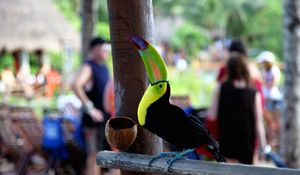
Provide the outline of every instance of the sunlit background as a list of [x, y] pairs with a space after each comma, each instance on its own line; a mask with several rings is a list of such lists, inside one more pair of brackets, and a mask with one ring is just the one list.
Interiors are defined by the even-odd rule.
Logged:
[[[153, 0], [154, 26], [154, 33], [155, 45], [162, 54], [169, 68], [173, 97], [188, 97], [188, 104], [196, 108], [208, 108], [211, 103], [213, 90], [215, 89], [217, 72], [221, 65], [224, 65], [228, 54], [227, 49], [231, 40], [239, 38], [245, 42], [248, 47], [249, 59], [258, 66], [256, 56], [266, 49], [276, 54], [276, 63], [282, 70], [283, 66], [282, 22], [283, 8], [281, 0], [165, 0]], [[7, 68], [11, 68], [13, 78], [9, 78], [11, 83], [9, 95], [6, 94], [7, 88], [4, 84], [4, 76], [0, 80], [0, 101], [12, 106], [19, 106], [32, 108], [38, 120], [42, 120], [46, 109], [52, 109], [63, 108], [61, 98], [70, 95], [71, 102], [74, 95], [70, 85], [82, 61], [80, 53], [81, 13], [81, 0], [0, 0], [0, 51], [0, 73]], [[109, 41], [110, 37], [107, 4], [106, 0], [98, 0], [95, 5], [96, 20], [94, 36], [100, 36]], [[112, 76], [112, 59], [108, 59], [108, 64]], [[178, 62], [178, 58], [183, 58], [184, 62]], [[46, 72], [46, 77], [38, 76]], [[280, 89], [284, 79], [282, 75]], [[80, 102], [76, 103], [80, 108]], [[106, 48], [111, 49], [109, 44]]]

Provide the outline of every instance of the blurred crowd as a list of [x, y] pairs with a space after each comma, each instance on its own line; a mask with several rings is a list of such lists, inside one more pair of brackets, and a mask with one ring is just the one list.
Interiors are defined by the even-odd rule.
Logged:
[[[13, 65], [5, 65], [0, 73], [0, 92], [3, 96], [3, 102], [7, 102], [9, 97], [12, 95], [18, 95], [27, 99], [31, 99], [35, 97], [53, 97], [56, 90], [60, 87], [62, 82], [61, 78], [61, 74], [50, 64], [42, 64], [36, 74], [32, 74], [30, 71], [30, 67], [28, 59], [25, 55], [25, 61], [22, 60], [21, 65], [17, 68]], [[0, 57], [0, 60], [7, 59], [4, 52]]]
[[[218, 69], [216, 79], [217, 85], [214, 92], [212, 103], [207, 110], [194, 108], [189, 100], [189, 96], [175, 97], [171, 98], [172, 102], [185, 109], [186, 113], [198, 116], [203, 120], [209, 130], [215, 137], [219, 141], [221, 152], [229, 162], [249, 164], [258, 164], [263, 160], [270, 159], [277, 167], [284, 167], [286, 166], [277, 152], [279, 149], [280, 123], [280, 116], [283, 105], [283, 100], [282, 89], [280, 84], [282, 79], [281, 71], [278, 62], [277, 64], [275, 54], [269, 51], [263, 51], [257, 54], [255, 58], [250, 58], [248, 49], [243, 41], [238, 39], [235, 39], [221, 43], [217, 42], [211, 47], [213, 52], [209, 55], [213, 61], [223, 62]], [[169, 64], [174, 64], [170, 61]]]
[[280, 116], [279, 116], [282, 105], [282, 95], [279, 89], [279, 82], [281, 77], [281, 73], [278, 67], [275, 63], [275, 55], [269, 51], [262, 51], [257, 57], [257, 62], [261, 70], [254, 63], [249, 60], [247, 48], [243, 42], [239, 40], [233, 40], [229, 47], [229, 56], [226, 60], [225, 65], [221, 68], [217, 77], [218, 85], [215, 91], [212, 105], [208, 111], [208, 122], [216, 121], [217, 128], [214, 132], [218, 135], [221, 147], [221, 152], [233, 162], [239, 162], [249, 164], [258, 163], [259, 153], [264, 153], [269, 143], [275, 151], [277, 150], [279, 137]]

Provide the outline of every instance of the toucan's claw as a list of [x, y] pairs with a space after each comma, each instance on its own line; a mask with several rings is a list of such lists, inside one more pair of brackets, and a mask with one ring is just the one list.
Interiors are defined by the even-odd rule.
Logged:
[[177, 152], [163, 152], [154, 157], [148, 162], [148, 166], [150, 167], [152, 163], [158, 159], [166, 157], [172, 157], [177, 155], [179, 153]]
[[174, 158], [169, 159], [167, 162], [168, 166], [167, 167], [167, 171], [170, 171], [170, 169], [172, 165], [175, 161], [183, 159], [183, 157], [192, 152], [196, 150], [194, 149], [189, 149], [185, 150], [176, 154]]
[[167, 162], [168, 166], [167, 167], [167, 171], [169, 172], [172, 170], [170, 169], [173, 163], [178, 160], [185, 159], [183, 157], [179, 157], [175, 156], [174, 158], [168, 160]]

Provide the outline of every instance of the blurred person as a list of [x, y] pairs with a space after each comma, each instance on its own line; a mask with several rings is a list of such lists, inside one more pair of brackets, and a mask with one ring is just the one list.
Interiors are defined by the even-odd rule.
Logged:
[[45, 89], [46, 85], [46, 74], [50, 71], [51, 67], [50, 63], [48, 64], [42, 64], [42, 65], [40, 69], [36, 75], [35, 90], [35, 94], [36, 98], [38, 96], [43, 96], [45, 95], [46, 87]]
[[4, 95], [4, 102], [6, 102], [7, 101], [9, 96], [15, 87], [16, 85], [16, 79], [14, 75], [13, 70], [8, 66], [7, 66], [2, 70], [1, 75], [3, 85]]
[[[260, 93], [261, 103], [263, 111], [263, 116], [266, 122], [267, 130], [272, 130], [269, 128], [274, 128], [274, 122], [271, 116], [271, 115], [265, 107], [265, 100], [263, 92], [263, 82], [262, 77], [258, 68], [257, 65], [249, 61], [248, 60], [248, 51], [245, 44], [241, 40], [237, 39], [231, 41], [228, 48], [229, 53], [237, 53], [242, 55], [247, 59], [246, 61], [248, 69], [249, 69], [250, 77], [255, 87]], [[220, 83], [226, 80], [227, 78], [227, 72], [226, 67], [224, 64], [220, 69], [217, 77], [217, 81]], [[259, 157], [259, 150], [256, 150], [255, 157], [255, 162], [257, 162]], [[212, 127], [216, 128], [213, 123], [210, 123], [211, 127]]]
[[[264, 99], [262, 91], [262, 78], [259, 70], [256, 64], [253, 63], [248, 60], [248, 51], [246, 45], [241, 40], [237, 39], [238, 40], [233, 40], [230, 45], [228, 50], [230, 55], [230, 53], [234, 53], [241, 54], [246, 60], [247, 67], [249, 71], [250, 77], [252, 80], [257, 90], [260, 92], [261, 96], [262, 105], [264, 106]], [[225, 64], [224, 67], [222, 67], [218, 76], [218, 82], [226, 80], [227, 76], [227, 72]]]
[[211, 44], [208, 48], [208, 50], [211, 56], [213, 62], [214, 61], [222, 61], [226, 60], [228, 56], [227, 53], [226, 44], [228, 43], [228, 39], [221, 39], [218, 37], [216, 37], [212, 40], [214, 40], [213, 44]]
[[61, 76], [57, 70], [56, 70], [52, 65], [50, 69], [45, 75], [46, 84], [45, 87], [45, 96], [48, 97], [53, 97], [56, 90], [61, 83]]
[[263, 88], [263, 93], [265, 98], [266, 104], [266, 108], [270, 113], [273, 118], [274, 124], [275, 126], [271, 128], [272, 136], [271, 141], [271, 145], [274, 146], [278, 146], [278, 141], [279, 129], [280, 123], [279, 125], [280, 112], [282, 104], [282, 98], [283, 98], [282, 94], [279, 89], [279, 83], [281, 76], [281, 72], [278, 66], [274, 64], [275, 60], [275, 56], [272, 52], [268, 51], [263, 51], [257, 56], [258, 62], [262, 64], [263, 70], [262, 68]]
[[34, 96], [34, 90], [35, 76], [31, 74], [30, 68], [30, 64], [29, 60], [30, 60], [29, 54], [25, 51], [20, 51], [21, 54], [19, 54], [20, 56], [20, 67], [18, 70], [17, 75], [17, 79], [21, 86], [20, 86], [22, 89], [24, 93], [25, 98], [29, 100], [31, 100]]
[[256, 89], [251, 79], [246, 60], [244, 55], [232, 53], [227, 63], [227, 79], [224, 81], [216, 88], [212, 104], [208, 111], [208, 120], [217, 121], [218, 134], [221, 154], [225, 156], [229, 162], [233, 162], [247, 164], [253, 164], [255, 155], [256, 141], [258, 137], [261, 148], [266, 148], [265, 128], [264, 130], [262, 111], [261, 98], [259, 93]]
[[105, 42], [102, 38], [98, 38], [91, 39], [89, 46], [89, 53], [90, 51], [89, 59], [86, 60], [81, 67], [78, 74], [75, 79], [73, 83], [73, 89], [75, 93], [81, 101], [83, 106], [82, 126], [86, 143], [87, 160], [86, 161], [86, 175], [97, 175], [101, 173], [99, 168], [96, 164], [96, 155], [98, 151], [102, 150], [107, 149], [107, 143], [105, 137], [105, 124], [109, 117], [109, 114], [104, 110], [104, 106], [103, 101], [105, 88], [109, 80], [109, 72], [107, 66], [105, 65], [105, 61], [108, 55], [107, 51], [104, 46]]
[[70, 168], [74, 169], [76, 175], [82, 175], [84, 171], [85, 165], [85, 155], [84, 142], [81, 124], [81, 116], [80, 114], [81, 102], [74, 94], [70, 93], [71, 94], [66, 94], [60, 95], [57, 99], [57, 106], [63, 117], [64, 143], [65, 141], [66, 148], [69, 154], [69, 158], [64, 162], [71, 167]]
[[[237, 53], [242, 55], [246, 57], [247, 59], [248, 55], [248, 52], [246, 46], [242, 40], [236, 39], [234, 40], [232, 40], [228, 48], [229, 54], [232, 53]], [[254, 64], [248, 61], [247, 60], [247, 65], [250, 72], [250, 77], [260, 82], [262, 81], [258, 67]], [[222, 65], [218, 72], [217, 81], [220, 82], [226, 80], [227, 76], [226, 64]]]
[[175, 53], [174, 58], [175, 66], [178, 70], [182, 71], [186, 69], [187, 67], [186, 54], [184, 50], [182, 49], [181, 49]]
[[161, 41], [156, 47], [157, 51], [158, 51], [162, 58], [164, 58], [165, 61], [167, 65], [172, 65], [173, 67], [174, 63], [173, 56], [173, 52], [172, 52], [170, 44], [166, 41]]
[[17, 81], [19, 84], [18, 88], [20, 88], [24, 93], [25, 98], [29, 100], [33, 98], [34, 96], [34, 88], [35, 76], [30, 74], [30, 72], [26, 70], [21, 68], [18, 72], [16, 78], [17, 76]]

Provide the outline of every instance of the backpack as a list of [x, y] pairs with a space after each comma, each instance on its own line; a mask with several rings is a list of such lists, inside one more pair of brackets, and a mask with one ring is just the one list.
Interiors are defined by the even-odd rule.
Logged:
[[64, 137], [62, 125], [63, 119], [62, 117], [57, 117], [53, 118], [46, 115], [43, 120], [43, 135], [42, 144], [43, 148], [47, 151], [53, 156], [64, 158], [67, 158], [67, 152], [64, 141]]

